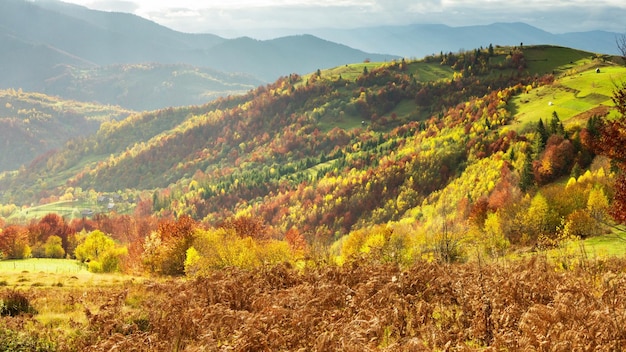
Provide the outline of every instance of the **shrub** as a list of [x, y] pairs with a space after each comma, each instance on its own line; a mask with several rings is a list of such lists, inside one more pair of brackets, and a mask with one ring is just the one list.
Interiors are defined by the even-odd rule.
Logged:
[[193, 276], [206, 274], [213, 270], [234, 267], [242, 269], [251, 269], [263, 266], [274, 266], [280, 263], [292, 261], [294, 256], [290, 247], [286, 241], [272, 240], [257, 240], [249, 236], [241, 237], [233, 229], [218, 228], [220, 229], [197, 230], [196, 237], [193, 242], [193, 246], [186, 251], [185, 274]]
[[3, 298], [0, 307], [0, 316], [15, 316], [19, 315], [23, 313], [28, 314], [37, 314], [36, 310], [31, 306], [28, 298], [22, 293], [15, 290], [13, 290], [6, 293]]
[[20, 333], [11, 329], [0, 327], [0, 351], [23, 352], [51, 352], [56, 350], [55, 344], [47, 339], [43, 338], [27, 333]]
[[350, 233], [341, 244], [341, 253], [338, 259], [340, 263], [348, 260], [361, 259], [368, 259], [376, 262], [387, 263], [392, 263], [408, 265], [415, 260], [412, 250], [412, 241], [409, 234], [399, 229], [388, 227], [385, 225], [378, 225], [373, 227], [356, 230]]

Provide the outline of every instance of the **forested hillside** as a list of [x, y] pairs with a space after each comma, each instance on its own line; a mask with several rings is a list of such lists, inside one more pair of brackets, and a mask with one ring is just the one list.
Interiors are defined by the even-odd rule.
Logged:
[[[457, 225], [475, 211], [483, 216], [516, 204], [532, 204], [525, 192], [570, 176], [579, 177], [591, 166], [592, 174], [585, 179], [604, 185], [603, 193], [608, 196], [609, 170], [607, 164], [592, 164], [594, 154], [584, 146], [580, 137], [589, 117], [609, 114], [610, 109], [595, 109], [600, 104], [611, 104], [611, 90], [599, 92], [604, 83], [624, 77], [626, 72], [605, 58], [573, 50], [553, 47], [491, 48], [428, 57], [423, 60], [349, 65], [304, 76], [292, 75], [238, 97], [224, 98], [203, 106], [163, 110], [135, 115], [123, 121], [105, 123], [94, 137], [73, 141], [70, 146], [0, 180], [5, 204], [50, 201], [79, 190], [140, 194], [144, 206], [159, 214], [187, 214], [196, 219], [215, 224], [234, 216], [257, 216], [280, 234], [294, 228], [313, 239], [329, 242], [362, 227], [378, 224], [422, 221], [423, 228]], [[531, 116], [524, 115], [524, 105], [543, 97], [549, 87], [573, 94], [571, 100], [546, 104]], [[582, 104], [589, 99], [567, 85], [582, 79], [592, 80], [598, 91], [592, 96], [597, 105]], [[507, 227], [519, 241], [535, 241], [542, 231]], [[553, 226], [579, 206], [572, 205], [555, 213]], [[581, 186], [581, 197], [587, 197], [589, 190]], [[520, 214], [509, 214], [512, 225]], [[569, 106], [570, 110], [559, 110], [558, 106]]]
[[90, 135], [96, 132], [103, 122], [122, 120], [133, 112], [118, 106], [103, 105], [66, 100], [37, 93], [23, 92], [21, 89], [0, 90], [0, 156], [0, 171], [15, 170], [30, 163], [37, 157], [64, 146], [66, 141]]

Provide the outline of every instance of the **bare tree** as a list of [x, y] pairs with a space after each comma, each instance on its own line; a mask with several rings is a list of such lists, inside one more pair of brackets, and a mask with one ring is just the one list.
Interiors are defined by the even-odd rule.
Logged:
[[623, 60], [626, 62], [626, 34], [622, 34], [622, 35], [616, 37], [616, 42], [618, 49], [621, 54]]

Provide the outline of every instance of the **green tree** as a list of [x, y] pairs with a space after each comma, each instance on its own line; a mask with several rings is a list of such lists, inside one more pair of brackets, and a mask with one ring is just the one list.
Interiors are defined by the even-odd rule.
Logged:
[[88, 263], [88, 269], [93, 272], [114, 272], [120, 270], [120, 266], [121, 258], [128, 253], [125, 246], [120, 246], [110, 237], [99, 230], [96, 230], [89, 233], [77, 247], [75, 251], [76, 259], [84, 263]]
[[524, 155], [524, 160], [520, 174], [520, 178], [519, 185], [521, 191], [526, 192], [533, 184], [534, 180], [533, 165], [532, 163], [533, 159], [531, 154], [527, 152]]
[[45, 257], [50, 258], [62, 258], [66, 255], [62, 245], [62, 240], [59, 236], [51, 235], [47, 240], [44, 246]]

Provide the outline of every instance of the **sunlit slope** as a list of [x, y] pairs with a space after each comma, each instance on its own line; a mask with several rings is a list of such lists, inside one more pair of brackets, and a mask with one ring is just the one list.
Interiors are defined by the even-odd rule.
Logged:
[[[476, 200], [496, 184], [504, 164], [501, 159], [489, 159], [498, 152], [519, 172], [528, 148], [526, 140], [510, 133], [511, 125], [519, 131], [527, 122], [551, 117], [555, 107], [571, 107], [579, 99], [587, 105], [569, 114], [556, 112], [564, 122], [610, 102], [612, 82], [625, 72], [601, 57], [575, 50], [551, 47], [498, 48], [492, 54], [485, 49], [431, 57], [422, 60], [351, 64], [318, 71], [305, 76], [291, 75], [241, 96], [225, 98], [203, 106], [169, 109], [135, 115], [124, 121], [104, 125], [95, 136], [83, 141], [17, 173], [0, 178], [0, 185], [5, 191], [2, 203], [31, 204], [43, 200], [49, 202], [76, 191], [113, 192], [153, 201], [152, 212], [169, 211], [192, 214], [195, 218], [217, 221], [233, 214], [249, 212], [264, 217], [268, 223], [284, 228], [321, 229], [327, 234], [347, 233], [353, 226], [401, 219], [404, 213], [418, 219], [426, 208], [417, 208], [432, 193], [454, 183], [482, 193], [470, 197]], [[491, 181], [478, 188], [475, 178]], [[516, 145], [513, 152], [507, 152], [510, 145]]]
[[[588, 115], [597, 115], [602, 116], [610, 113], [609, 107], [614, 105], [611, 99], [616, 83], [626, 80], [626, 67], [598, 63], [581, 71], [570, 68], [570, 72], [558, 77], [553, 84], [537, 87], [531, 87], [525, 92], [515, 97], [509, 104], [509, 108], [516, 117], [518, 127], [522, 127], [531, 122], [537, 122], [540, 118], [547, 120], [555, 111], [561, 120], [567, 123], [580, 123]], [[580, 120], [575, 117], [582, 117]]]

